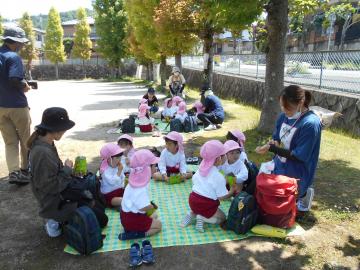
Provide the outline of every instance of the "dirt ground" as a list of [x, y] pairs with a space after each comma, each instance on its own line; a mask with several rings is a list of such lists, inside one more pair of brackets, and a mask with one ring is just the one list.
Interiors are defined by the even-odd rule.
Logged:
[[[342, 230], [321, 224], [317, 226], [308, 226], [306, 234], [301, 237], [284, 241], [261, 238], [251, 238], [246, 240], [193, 246], [158, 248], [154, 250], [157, 263], [148, 269], [306, 269], [359, 269], [356, 254], [352, 255], [353, 250], [349, 239], [350, 249], [343, 242], [343, 237], [337, 233]], [[86, 156], [91, 170], [97, 169], [99, 162], [98, 152], [103, 143], [117, 140], [117, 134], [106, 134], [107, 130], [115, 126], [118, 121], [130, 113], [136, 112], [138, 100], [145, 93], [146, 89], [138, 85], [125, 82], [105, 82], [89, 80], [90, 81], [73, 81], [39, 82], [39, 90], [34, 90], [28, 93], [28, 98], [31, 109], [33, 125], [40, 123], [42, 111], [47, 107], [56, 106], [65, 107], [68, 111], [70, 118], [76, 122], [75, 127], [65, 134], [64, 138], [57, 143], [60, 157], [73, 159], [80, 154]], [[4, 144], [0, 136], [0, 230], [1, 234], [0, 249], [0, 269], [128, 269], [128, 251], [117, 251], [92, 255], [87, 257], [70, 255], [63, 252], [65, 242], [63, 238], [51, 239], [46, 235], [43, 226], [43, 221], [38, 215], [37, 205], [29, 186], [19, 187], [9, 184], [6, 178], [8, 174], [4, 154]], [[163, 144], [162, 138], [147, 137], [135, 137], [135, 147], [152, 146], [159, 146]], [[321, 254], [325, 244], [344, 247], [337, 250], [342, 258], [341, 265], [334, 263], [331, 254]], [[311, 254], [318, 253], [322, 256], [328, 256], [327, 263], [318, 268], [311, 263], [312, 257], [305, 250], [311, 250]], [[359, 247], [360, 243], [353, 244]], [[345, 236], [347, 231], [342, 231]]]

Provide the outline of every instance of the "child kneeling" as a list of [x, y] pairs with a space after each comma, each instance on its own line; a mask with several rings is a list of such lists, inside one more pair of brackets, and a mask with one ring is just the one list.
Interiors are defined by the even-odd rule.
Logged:
[[224, 156], [226, 152], [224, 145], [219, 140], [212, 140], [205, 143], [200, 150], [200, 155], [203, 159], [201, 162], [198, 170], [192, 178], [193, 186], [189, 199], [190, 212], [186, 215], [182, 222], [181, 226], [185, 227], [192, 223], [196, 218], [196, 229], [200, 232], [204, 232], [204, 227], [203, 229], [204, 222], [214, 224], [222, 224], [226, 219], [224, 212], [219, 208], [220, 202], [219, 200], [222, 200], [230, 198], [234, 192], [233, 187], [231, 187], [229, 192], [226, 188], [226, 180], [216, 167], [224, 163], [223, 162]]
[[130, 162], [131, 171], [129, 177], [129, 183], [126, 187], [121, 205], [120, 217], [124, 232], [119, 235], [119, 239], [123, 240], [147, 237], [155, 234], [161, 231], [162, 225], [160, 220], [158, 220], [156, 214], [147, 215], [147, 212], [153, 210], [155, 206], [150, 202], [149, 193], [149, 185], [152, 172], [155, 171], [155, 166], [159, 159], [152, 154], [149, 150], [143, 149], [135, 152]]
[[160, 171], [153, 174], [154, 180], [166, 181], [167, 183], [169, 180], [169, 176], [181, 174], [181, 180], [183, 181], [192, 177], [192, 172], [187, 172], [186, 160], [184, 152], [183, 143], [183, 138], [181, 134], [177, 132], [173, 131], [170, 132], [164, 137], [166, 145], [166, 148], [161, 152], [160, 159], [158, 166]]

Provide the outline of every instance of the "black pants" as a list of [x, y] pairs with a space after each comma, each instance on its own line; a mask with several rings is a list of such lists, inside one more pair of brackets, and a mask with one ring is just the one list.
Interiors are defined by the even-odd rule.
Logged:
[[217, 124], [221, 124], [223, 123], [223, 119], [219, 118], [212, 114], [206, 113], [199, 113], [197, 117], [204, 125], [204, 127], [206, 127], [212, 124], [216, 125]]

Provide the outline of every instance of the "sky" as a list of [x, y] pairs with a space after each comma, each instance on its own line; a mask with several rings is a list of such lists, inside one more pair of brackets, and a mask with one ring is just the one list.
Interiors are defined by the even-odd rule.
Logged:
[[92, 0], [0, 0], [0, 14], [3, 18], [12, 19], [20, 18], [24, 12], [28, 12], [31, 15], [47, 14], [52, 6], [56, 8], [60, 12], [64, 11], [75, 10], [81, 7], [87, 8], [91, 8]]

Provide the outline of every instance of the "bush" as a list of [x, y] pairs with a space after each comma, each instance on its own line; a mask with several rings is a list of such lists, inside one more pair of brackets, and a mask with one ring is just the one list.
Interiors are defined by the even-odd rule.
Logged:
[[312, 65], [309, 63], [305, 62], [293, 61], [289, 61], [287, 65], [286, 74], [291, 74], [289, 75], [298, 74], [310, 74], [309, 67]]

